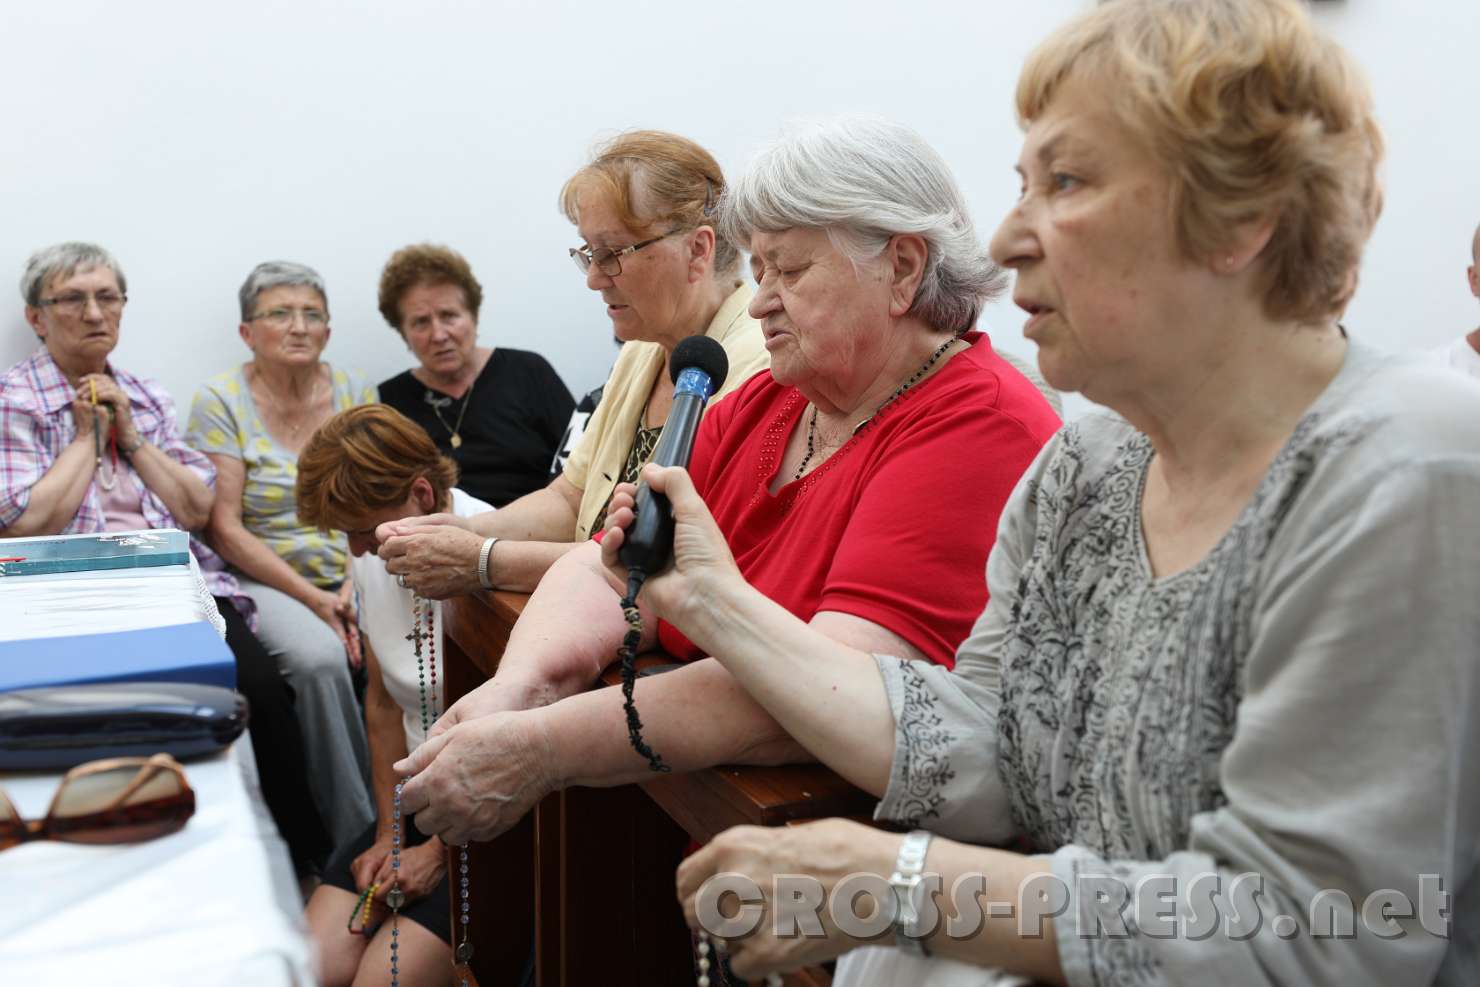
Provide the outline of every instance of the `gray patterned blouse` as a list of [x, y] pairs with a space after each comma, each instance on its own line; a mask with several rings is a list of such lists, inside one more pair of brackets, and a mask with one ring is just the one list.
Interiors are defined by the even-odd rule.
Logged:
[[[1151, 448], [1146, 438], [1113, 415], [1092, 416], [1064, 429], [1037, 460], [1008, 504], [987, 569], [991, 602], [960, 651], [954, 671], [878, 657], [898, 726], [892, 776], [877, 816], [982, 845], [1023, 841], [1047, 860], [1071, 897], [1056, 924], [1062, 966], [1073, 985], [1262, 984], [1480, 984], [1480, 882], [1475, 879], [1480, 821], [1480, 388], [1456, 375], [1388, 360], [1352, 343], [1343, 369], [1300, 423], [1231, 530], [1199, 564], [1172, 576], [1151, 577], [1138, 512]], [[1167, 929], [1114, 894], [1091, 894], [1093, 878], [1109, 875], [1130, 889], [1156, 874], [1193, 899], [1250, 871], [1262, 877], [1258, 932], [1225, 922], [1206, 939]], [[1361, 908], [1373, 892], [1389, 888], [1436, 908], [1435, 880], [1450, 894], [1448, 941], [1398, 915], [1401, 938], [1381, 938], [1363, 924]], [[1325, 937], [1323, 907], [1345, 895], [1355, 904], [1355, 938]]]

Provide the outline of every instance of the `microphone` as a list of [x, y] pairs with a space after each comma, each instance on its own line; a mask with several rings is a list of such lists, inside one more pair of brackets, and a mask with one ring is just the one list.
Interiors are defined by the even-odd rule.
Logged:
[[[728, 357], [720, 344], [705, 336], [692, 336], [679, 343], [670, 360], [670, 374], [675, 384], [674, 402], [651, 461], [661, 466], [689, 466], [694, 440], [708, 398], [722, 386], [728, 371]], [[671, 559], [674, 524], [671, 505], [666, 495], [652, 491], [644, 481], [638, 485], [634, 507], [635, 519], [626, 532], [618, 555], [629, 571], [628, 594], [634, 601], [644, 579], [665, 567]]]

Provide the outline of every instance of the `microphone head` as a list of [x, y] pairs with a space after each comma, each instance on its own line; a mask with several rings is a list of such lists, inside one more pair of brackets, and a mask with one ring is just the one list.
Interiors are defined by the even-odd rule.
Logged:
[[686, 369], [697, 369], [709, 377], [712, 387], [711, 393], [716, 392], [722, 387], [728, 372], [728, 357], [722, 345], [705, 335], [685, 337], [675, 348], [670, 361], [670, 377], [676, 384], [679, 376]]

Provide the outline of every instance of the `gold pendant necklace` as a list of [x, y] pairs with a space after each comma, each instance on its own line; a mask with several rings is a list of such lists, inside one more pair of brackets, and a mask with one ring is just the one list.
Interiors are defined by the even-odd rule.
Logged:
[[476, 379], [470, 384], [464, 399], [455, 425], [449, 425], [442, 415], [441, 408], [451, 403], [453, 399], [446, 397], [435, 397], [433, 391], [428, 387], [424, 399], [431, 407], [439, 421], [451, 434], [450, 443], [453, 449], [458, 449], [464, 444], [459, 432], [470, 401], [476, 383]]

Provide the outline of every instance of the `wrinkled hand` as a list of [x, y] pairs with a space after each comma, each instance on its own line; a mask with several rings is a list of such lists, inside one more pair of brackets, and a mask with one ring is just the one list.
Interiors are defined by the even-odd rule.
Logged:
[[[724, 940], [735, 974], [751, 981], [767, 974], [793, 971], [829, 960], [866, 943], [839, 930], [828, 908], [834, 888], [846, 875], [861, 872], [878, 875], [888, 880], [902, 837], [846, 820], [830, 819], [793, 827], [733, 827], [681, 863], [677, 872], [677, 892], [690, 928], [702, 930], [697, 897], [707, 880], [717, 874], [740, 874], [757, 884], [765, 897], [761, 919], [751, 934]], [[796, 935], [778, 939], [774, 919], [773, 879], [777, 874], [806, 875], [819, 880], [825, 891], [824, 905], [817, 914], [825, 936]], [[892, 933], [887, 933], [875, 943], [892, 942]], [[734, 915], [732, 908], [721, 909], [726, 916]]]
[[[358, 669], [362, 662], [358, 638], [358, 631], [354, 624], [352, 612], [347, 618], [340, 598], [336, 593], [315, 589], [307, 604], [311, 610], [332, 629], [345, 648], [347, 659], [352, 668]], [[350, 637], [353, 628], [353, 643]]]
[[464, 519], [448, 514], [439, 514], [382, 524], [377, 529], [378, 552], [390, 574], [403, 578], [406, 585], [425, 598], [439, 600], [479, 590], [478, 571], [479, 555], [484, 537], [463, 526]]
[[[72, 401], [71, 406], [76, 432], [77, 440], [85, 441], [91, 446], [95, 429], [95, 411], [86, 394], [80, 393]], [[106, 409], [97, 409], [102, 411], [102, 425], [105, 432], [108, 427], [111, 413]]]
[[[672, 565], [660, 575], [649, 577], [641, 592], [642, 599], [655, 609], [658, 615], [681, 627], [685, 623], [683, 609], [709, 597], [723, 585], [741, 578], [724, 536], [696, 490], [687, 471], [679, 467], [660, 467], [650, 464], [643, 469], [643, 478], [654, 490], [666, 494], [672, 506], [675, 523]], [[619, 484], [610, 503], [605, 537], [602, 542], [602, 561], [619, 584], [619, 592], [625, 594], [627, 573], [617, 554], [634, 519], [635, 485]]]
[[539, 800], [560, 786], [553, 772], [554, 752], [541, 710], [491, 714], [461, 723], [424, 743], [393, 768], [401, 775], [411, 774], [402, 791], [402, 813], [416, 815], [417, 829], [439, 836], [447, 845], [490, 840], [515, 825]]
[[398, 873], [400, 887], [408, 902], [417, 900], [431, 894], [436, 888], [446, 870], [445, 845], [439, 840], [434, 838], [422, 844], [401, 850], [399, 871], [393, 870], [391, 857], [386, 857], [372, 879], [372, 883], [378, 884], [375, 898], [383, 902]]
[[533, 692], [513, 685], [509, 677], [497, 675], [463, 696], [444, 712], [428, 731], [428, 738], [436, 737], [463, 723], [496, 713], [517, 711], [544, 704], [544, 700], [535, 700]]
[[[131, 448], [137, 443], [139, 436], [132, 420], [129, 399], [113, 378], [105, 374], [89, 374], [78, 379], [77, 396], [87, 407], [91, 418], [92, 387], [96, 386], [98, 408], [108, 408], [116, 428], [117, 441], [121, 447]], [[74, 415], [76, 406], [74, 401]]]

